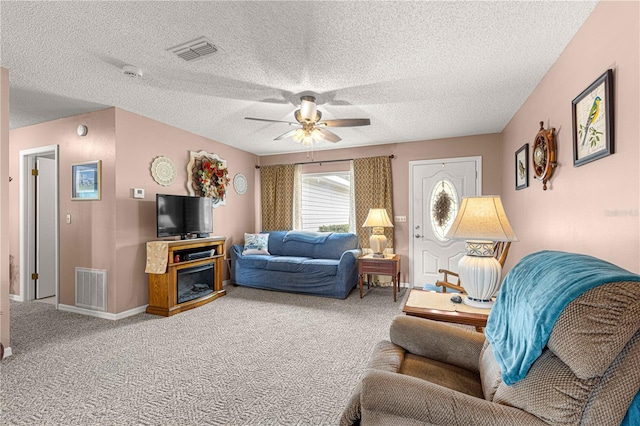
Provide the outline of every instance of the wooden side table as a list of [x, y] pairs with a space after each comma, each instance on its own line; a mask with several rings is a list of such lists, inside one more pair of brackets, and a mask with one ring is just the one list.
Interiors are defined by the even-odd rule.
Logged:
[[[463, 304], [455, 304], [450, 301], [451, 296], [457, 293], [449, 293], [433, 292], [416, 289], [412, 289], [403, 308], [403, 312], [407, 315], [420, 317], [432, 320], [462, 324], [474, 326], [478, 332], [482, 332], [482, 328], [485, 327], [491, 310], [487, 309], [474, 308]], [[461, 295], [461, 297], [466, 297], [466, 295]]]
[[397, 292], [399, 291], [400, 281], [400, 276], [401, 256], [397, 254], [382, 258], [375, 258], [369, 254], [358, 258], [358, 266], [359, 284], [360, 298], [363, 298], [363, 275], [367, 274], [367, 288], [370, 288], [371, 279], [371, 275], [388, 275], [392, 277], [394, 302], [397, 300]]

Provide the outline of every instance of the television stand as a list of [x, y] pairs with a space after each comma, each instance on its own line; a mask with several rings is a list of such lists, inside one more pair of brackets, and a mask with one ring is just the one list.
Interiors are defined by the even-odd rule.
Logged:
[[[152, 314], [168, 316], [206, 304], [226, 294], [222, 286], [223, 262], [225, 254], [225, 237], [209, 237], [186, 240], [154, 241], [147, 243], [147, 267], [149, 291], [149, 304], [145, 312]], [[166, 267], [158, 267], [159, 264], [165, 265], [166, 259]]]

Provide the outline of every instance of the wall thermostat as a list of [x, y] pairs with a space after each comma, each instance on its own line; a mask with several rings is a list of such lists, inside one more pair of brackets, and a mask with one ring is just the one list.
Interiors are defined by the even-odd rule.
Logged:
[[145, 193], [144, 189], [134, 188], [133, 191], [133, 197], [139, 199], [143, 199], [145, 195]]

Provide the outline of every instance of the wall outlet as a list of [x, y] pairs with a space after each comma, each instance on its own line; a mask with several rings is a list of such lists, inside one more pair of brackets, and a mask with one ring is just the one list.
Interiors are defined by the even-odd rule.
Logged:
[[408, 222], [407, 221], [407, 217], [405, 216], [394, 216], [394, 221], [398, 223]]

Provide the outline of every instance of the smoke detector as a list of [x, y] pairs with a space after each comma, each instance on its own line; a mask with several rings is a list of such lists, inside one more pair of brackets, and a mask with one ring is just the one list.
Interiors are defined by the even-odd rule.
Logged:
[[142, 77], [143, 73], [141, 69], [137, 67], [130, 65], [124, 65], [122, 69], [123, 73], [129, 77], [138, 78]]

